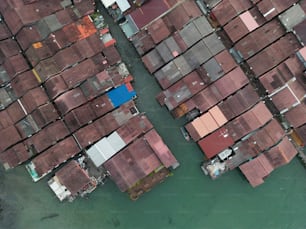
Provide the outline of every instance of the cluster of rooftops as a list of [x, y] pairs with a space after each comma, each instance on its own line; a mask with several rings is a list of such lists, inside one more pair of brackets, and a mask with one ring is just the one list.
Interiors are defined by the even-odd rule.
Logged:
[[[306, 57], [305, 40], [306, 6], [305, 1], [291, 0], [282, 1], [256, 0], [157, 0], [151, 1], [101, 0], [108, 11], [118, 23], [127, 37], [135, 47], [148, 71], [154, 76], [162, 90], [155, 96], [161, 106], [166, 106], [174, 118], [185, 117], [187, 121], [184, 127], [188, 136], [197, 143], [205, 156], [202, 166], [203, 171], [215, 179], [225, 172], [239, 167], [253, 187], [260, 185], [273, 170], [290, 162], [306, 141], [305, 75]], [[95, 11], [95, 3], [91, 0], [55, 0], [46, 2], [42, 0], [3, 0], [0, 4], [1, 21], [0, 26], [0, 136], [0, 159], [5, 168], [9, 169], [24, 163], [33, 180], [37, 181], [55, 170], [55, 175], [47, 182], [60, 200], [69, 199], [92, 192], [99, 183], [103, 184], [108, 176], [115, 182], [121, 191], [127, 192], [133, 200], [170, 174], [169, 168], [176, 168], [179, 164], [172, 153], [144, 114], [139, 111], [134, 101], [136, 93], [132, 85], [133, 79], [116, 48], [116, 40], [112, 38], [102, 16]]]
[[83, 196], [93, 191], [109, 177], [116, 183], [121, 191], [129, 193], [132, 199], [137, 199], [138, 196], [169, 175], [169, 168], [175, 168], [180, 165], [144, 113], [139, 112], [134, 100], [138, 96], [132, 85], [133, 77], [129, 72], [116, 47], [116, 41], [110, 33], [102, 15], [97, 12], [94, 1], [90, 0], [73, 1], [67, 0], [53, 0], [48, 2], [41, 0], [5, 0], [0, 3], [1, 20], [0, 27], [1, 72], [0, 77], [0, 133], [0, 160], [6, 170], [24, 164], [35, 183], [52, 172], [53, 176], [47, 183], [61, 201], [65, 199], [72, 200], [79, 195]]
[[[195, 1], [167, 1], [171, 10], [163, 6], [164, 1], [150, 1], [143, 6], [144, 10], [155, 8], [150, 15], [138, 13], [142, 8], [126, 13], [124, 20], [120, 19], [121, 26], [126, 35], [134, 45], [148, 71], [154, 76], [162, 90], [156, 97], [159, 103], [170, 111], [174, 118], [186, 117], [187, 121], [184, 127], [185, 131], [199, 146], [205, 156], [202, 166], [203, 171], [215, 179], [225, 172], [239, 167], [250, 183], [254, 187], [263, 183], [265, 178], [275, 169], [291, 161], [298, 152], [299, 147], [304, 146], [306, 137], [305, 77], [306, 58], [305, 54], [306, 2], [297, 0], [276, 1], [264, 0], [230, 0], [199, 0]], [[152, 20], [148, 19], [159, 10], [159, 16]]]

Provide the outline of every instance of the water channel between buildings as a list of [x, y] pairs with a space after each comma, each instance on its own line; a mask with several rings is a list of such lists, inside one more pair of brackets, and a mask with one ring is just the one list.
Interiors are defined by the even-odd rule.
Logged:
[[139, 109], [145, 112], [181, 164], [171, 177], [142, 196], [135, 202], [131, 201], [126, 193], [121, 193], [112, 181], [108, 181], [103, 187], [99, 187], [86, 199], [79, 198], [72, 203], [60, 203], [47, 185], [46, 178], [34, 184], [23, 166], [17, 168], [8, 172], [1, 172], [0, 197], [0, 229], [112, 229], [116, 228], [131, 229], [225, 229], [306, 229], [306, 171], [298, 159], [294, 159], [290, 164], [273, 172], [263, 185], [255, 189], [250, 186], [238, 170], [232, 171], [213, 181], [202, 173], [199, 166], [202, 159], [202, 154], [195, 143], [186, 142], [178, 129], [185, 121], [184, 119], [174, 120], [168, 111], [157, 103], [154, 96], [161, 90], [154, 78], [146, 71], [134, 49], [117, 26], [113, 26], [112, 18], [106, 17], [107, 23], [111, 25], [110, 29], [117, 42], [117, 46], [125, 63], [126, 61], [135, 80], [134, 85], [138, 95], [137, 104]]

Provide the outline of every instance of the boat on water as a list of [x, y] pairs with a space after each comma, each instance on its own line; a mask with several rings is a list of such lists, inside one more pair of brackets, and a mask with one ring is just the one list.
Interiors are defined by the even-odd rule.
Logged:
[[186, 131], [185, 127], [180, 127], [180, 130], [186, 140], [186, 141], [190, 141], [190, 136], [188, 132]]

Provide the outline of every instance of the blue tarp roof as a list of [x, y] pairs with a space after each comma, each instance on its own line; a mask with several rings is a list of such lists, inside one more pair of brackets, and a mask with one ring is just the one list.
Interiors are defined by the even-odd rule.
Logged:
[[114, 107], [115, 108], [116, 108], [132, 99], [133, 99], [134, 96], [136, 96], [136, 92], [134, 90], [130, 91], [128, 89], [126, 85], [124, 84], [120, 86], [114, 89], [113, 89], [107, 93], [108, 96], [112, 103]]

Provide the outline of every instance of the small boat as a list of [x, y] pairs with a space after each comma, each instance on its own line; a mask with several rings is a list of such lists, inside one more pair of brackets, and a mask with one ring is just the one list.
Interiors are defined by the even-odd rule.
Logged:
[[190, 141], [190, 136], [186, 130], [185, 127], [180, 127], [180, 130], [186, 140], [186, 141]]

